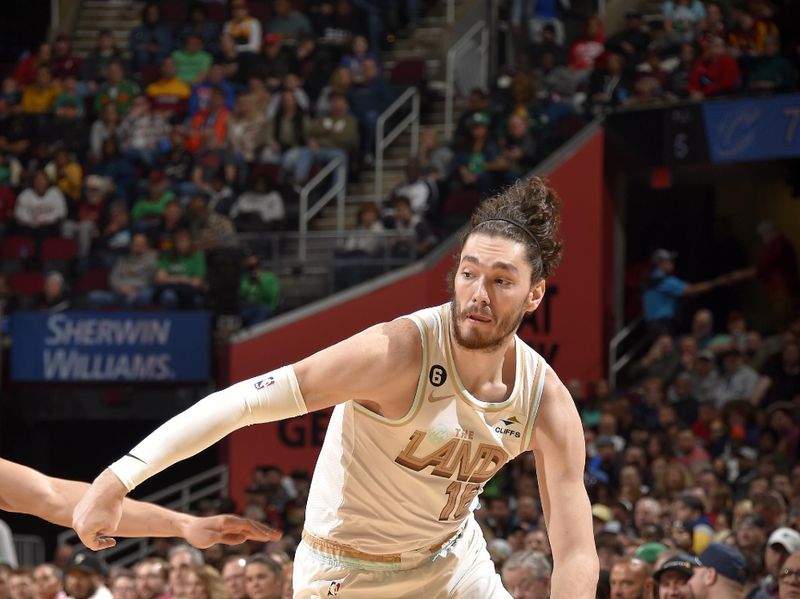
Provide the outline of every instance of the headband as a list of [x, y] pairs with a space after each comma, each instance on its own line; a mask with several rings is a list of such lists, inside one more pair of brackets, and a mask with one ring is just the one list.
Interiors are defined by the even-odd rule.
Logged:
[[514, 220], [501, 217], [492, 217], [481, 222], [473, 228], [474, 229], [488, 222], [495, 221], [501, 221], [512, 225], [519, 228], [531, 238], [536, 246], [541, 257], [542, 254], [542, 249], [535, 235], [530, 229], [520, 222]]

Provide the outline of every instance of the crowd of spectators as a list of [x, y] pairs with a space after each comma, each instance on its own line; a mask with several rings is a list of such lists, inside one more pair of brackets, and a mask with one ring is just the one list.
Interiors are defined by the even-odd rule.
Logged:
[[516, 61], [535, 76], [538, 97], [564, 99], [576, 109], [587, 115], [595, 115], [614, 108], [684, 100], [699, 100], [727, 95], [777, 93], [796, 89], [799, 62], [791, 29], [783, 16], [790, 3], [755, 0], [736, 2], [688, 0], [665, 0], [660, 14], [644, 14], [633, 10], [626, 13], [623, 30], [607, 36], [603, 22], [596, 16], [588, 17], [578, 38], [571, 44], [565, 39], [564, 10], [570, 3], [512, 0], [509, 17], [514, 34]]
[[[38, 308], [162, 306], [171, 310], [213, 306], [214, 264], [221, 254], [242, 250], [238, 234], [296, 229], [299, 190], [324, 163], [340, 158], [348, 175], [373, 162], [376, 120], [393, 96], [379, 59], [380, 44], [389, 29], [418, 20], [420, 7], [414, 2], [382, 6], [361, 0], [312, 3], [301, 12], [287, 0], [258, 3], [233, 0], [228, 4], [196, 2], [147, 3], [143, 8], [141, 24], [130, 32], [127, 48], [118, 48], [111, 30], [99, 30], [96, 47], [82, 59], [74, 54], [69, 35], [62, 34], [27, 53], [4, 74], [0, 91], [0, 221], [3, 309]], [[280, 287], [249, 255], [239, 260], [241, 307], [249, 324], [274, 313], [279, 304]], [[58, 279], [65, 301], [51, 303], [46, 289]]]

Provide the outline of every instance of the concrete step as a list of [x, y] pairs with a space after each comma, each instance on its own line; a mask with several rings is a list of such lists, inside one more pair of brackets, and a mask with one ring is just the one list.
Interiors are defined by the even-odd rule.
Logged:
[[[72, 37], [74, 42], [77, 43], [82, 40], [90, 40], [94, 43], [97, 39], [98, 33], [100, 26], [96, 29], [91, 29], [85, 28], [81, 29], [77, 29], [73, 32]], [[112, 30], [112, 37], [118, 45], [126, 45], [129, 37], [130, 29], [124, 31], [120, 30]]]
[[112, 17], [117, 17], [121, 19], [140, 22], [141, 13], [141, 9], [135, 8], [120, 7], [98, 8], [89, 8], [81, 7], [78, 17], [79, 21], [93, 19], [102, 20], [106, 20]]

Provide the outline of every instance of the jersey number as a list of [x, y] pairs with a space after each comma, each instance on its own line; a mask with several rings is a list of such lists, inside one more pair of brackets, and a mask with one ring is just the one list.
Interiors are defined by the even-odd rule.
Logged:
[[456, 520], [463, 518], [467, 514], [470, 505], [481, 489], [479, 484], [469, 483], [465, 484], [454, 480], [446, 489], [447, 501], [439, 516], [439, 521], [446, 521], [451, 517]]

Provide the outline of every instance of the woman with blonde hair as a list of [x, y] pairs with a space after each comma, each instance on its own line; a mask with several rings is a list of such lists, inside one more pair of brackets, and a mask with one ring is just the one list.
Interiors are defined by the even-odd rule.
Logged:
[[691, 472], [685, 465], [678, 462], [668, 462], [662, 474], [659, 486], [669, 499], [676, 499], [683, 492], [693, 486], [694, 482]]
[[214, 567], [207, 565], [201, 566], [183, 566], [180, 574], [181, 582], [181, 587], [184, 594], [180, 599], [229, 599], [221, 574]]

